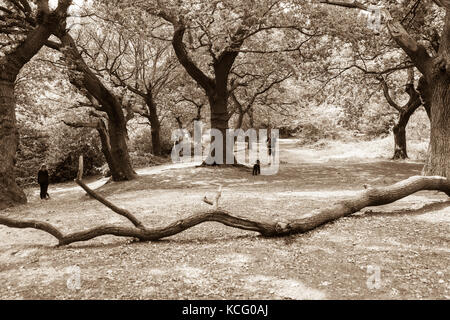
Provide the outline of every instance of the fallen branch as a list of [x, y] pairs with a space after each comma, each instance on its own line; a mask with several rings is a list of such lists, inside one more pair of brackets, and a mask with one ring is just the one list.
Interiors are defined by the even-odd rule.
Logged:
[[128, 211], [119, 207], [116, 206], [106, 199], [95, 192], [91, 189], [84, 183], [80, 180], [76, 179], [75, 182], [81, 187], [93, 198], [97, 200], [115, 212], [131, 221], [133, 225], [139, 228], [143, 228], [143, 224], [132, 214]]
[[143, 224], [132, 214], [128, 211], [124, 209], [120, 208], [116, 206], [106, 199], [95, 192], [91, 189], [82, 181], [83, 171], [83, 158], [81, 155], [79, 158], [79, 166], [77, 176], [75, 182], [82, 188], [92, 197], [100, 202], [115, 212], [131, 221], [133, 225], [139, 228], [144, 228]]
[[110, 235], [136, 238], [142, 241], [152, 241], [171, 236], [205, 222], [218, 222], [230, 227], [257, 232], [266, 237], [283, 236], [310, 231], [324, 224], [349, 215], [369, 206], [377, 206], [391, 203], [419, 191], [428, 190], [442, 191], [450, 196], [450, 182], [444, 177], [415, 176], [386, 187], [375, 188], [367, 185], [365, 190], [358, 192], [354, 197], [340, 201], [329, 207], [315, 211], [298, 219], [290, 221], [256, 221], [249, 218], [239, 217], [225, 210], [218, 208], [218, 202], [221, 195], [221, 187], [216, 195], [215, 203], [204, 198], [205, 202], [215, 207], [213, 210], [193, 214], [163, 227], [155, 228], [147, 228], [129, 212], [114, 205], [91, 189], [81, 181], [83, 165], [80, 158], [80, 171], [75, 181], [90, 195], [117, 213], [125, 217], [133, 223], [134, 227], [125, 227], [113, 225], [105, 225], [65, 235], [49, 223], [32, 220], [22, 221], [0, 216], [0, 224], [15, 228], [32, 228], [44, 231], [52, 235], [59, 241], [59, 245], [67, 245], [74, 242], [85, 241], [104, 235]]

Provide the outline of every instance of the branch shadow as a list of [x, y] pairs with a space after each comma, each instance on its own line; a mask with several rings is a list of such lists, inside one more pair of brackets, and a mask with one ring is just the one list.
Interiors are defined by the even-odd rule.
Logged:
[[394, 215], [397, 216], [413, 216], [440, 210], [444, 209], [450, 206], [450, 200], [445, 200], [447, 201], [443, 201], [426, 204], [419, 208], [413, 209], [409, 209], [407, 208], [398, 210], [386, 211], [374, 211], [370, 209], [365, 211], [358, 214], [349, 216], [348, 218], [358, 219], [370, 217], [390, 217]]
[[[56, 246], [52, 248], [64, 250], [65, 249], [108, 249], [115, 248], [123, 246], [143, 246], [151, 244], [155, 245], [180, 244], [178, 245], [189, 244], [207, 245], [214, 244], [225, 244], [236, 240], [243, 239], [260, 239], [263, 237], [255, 233], [255, 235], [247, 234], [249, 235], [240, 235], [228, 237], [219, 238], [187, 239], [175, 239], [170, 237], [157, 240], [147, 241], [133, 240], [135, 239], [124, 240], [124, 237], [117, 238], [118, 241], [113, 243], [88, 243], [80, 244], [75, 243], [64, 246], [58, 247]], [[95, 241], [95, 239], [92, 239], [88, 241]]]

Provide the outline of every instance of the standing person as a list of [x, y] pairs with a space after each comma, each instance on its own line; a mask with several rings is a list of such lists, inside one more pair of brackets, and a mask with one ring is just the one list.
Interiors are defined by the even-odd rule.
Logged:
[[272, 141], [270, 135], [267, 139], [266, 144], [267, 144], [268, 152], [269, 156], [271, 156], [272, 152]]
[[274, 158], [275, 158], [275, 151], [277, 138], [275, 136], [272, 141], [271, 139], [271, 152]]
[[38, 182], [40, 186], [40, 198], [42, 199], [46, 199], [50, 198], [50, 197], [47, 191], [48, 189], [49, 181], [49, 177], [47, 168], [48, 167], [44, 164], [43, 163], [38, 173]]

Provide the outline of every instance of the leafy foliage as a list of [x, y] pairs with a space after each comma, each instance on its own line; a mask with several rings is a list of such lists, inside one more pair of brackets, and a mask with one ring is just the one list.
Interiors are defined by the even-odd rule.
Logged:
[[100, 168], [104, 163], [104, 159], [100, 149], [100, 144], [99, 139], [95, 131], [86, 128], [78, 129], [70, 128], [63, 124], [59, 124], [52, 130], [54, 135], [49, 146], [47, 160], [49, 168], [50, 178], [51, 182], [58, 182], [75, 179], [78, 168], [78, 158], [82, 154], [85, 160], [84, 174], [91, 175], [100, 174]]

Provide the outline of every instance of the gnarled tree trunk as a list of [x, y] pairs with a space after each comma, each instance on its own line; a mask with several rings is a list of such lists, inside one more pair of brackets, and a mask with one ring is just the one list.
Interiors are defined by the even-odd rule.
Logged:
[[61, 30], [57, 35], [60, 39], [64, 47], [63, 51], [70, 75], [69, 79], [73, 85], [83, 91], [87, 91], [86, 95], [93, 97], [100, 106], [99, 110], [107, 113], [109, 144], [110, 148], [111, 164], [110, 168], [113, 181], [131, 180], [135, 178], [136, 174], [133, 169], [129, 155], [127, 144], [128, 135], [127, 137], [126, 119], [124, 115], [122, 106], [118, 98], [106, 88], [103, 84], [87, 65], [81, 55], [72, 37], [65, 31], [65, 30]]
[[97, 124], [97, 125], [96, 129], [99, 134], [100, 139], [101, 143], [101, 150], [105, 158], [107, 164], [110, 170], [111, 176], [114, 172], [116, 175], [118, 171], [116, 162], [115, 162], [113, 157], [111, 153], [111, 149], [109, 137], [104, 121], [100, 119]]
[[0, 156], [0, 210], [12, 205], [26, 202], [26, 197], [23, 191], [16, 185], [14, 170], [16, 159], [16, 153], [19, 141], [19, 135], [16, 123], [15, 109], [14, 82], [11, 78], [11, 74], [6, 70], [1, 70], [0, 73]]
[[395, 149], [393, 159], [405, 159], [409, 156], [407, 154], [406, 131], [406, 127], [412, 114], [420, 107], [422, 103], [420, 97], [419, 93], [414, 89], [414, 84], [412, 83], [407, 85], [407, 91], [410, 97], [410, 98], [406, 106], [401, 109], [399, 113], [399, 119], [397, 123], [393, 129], [395, 145]]
[[406, 135], [406, 123], [400, 119], [398, 123], [393, 127], [394, 139], [395, 146], [393, 160], [401, 159], [405, 159], [408, 158], [407, 152]]
[[[32, 8], [26, 1], [26, 5], [16, 5], [14, 10], [5, 9], [1, 12], [6, 15], [1, 17], [3, 21], [21, 21], [26, 15], [29, 23], [33, 23], [33, 28], [21, 30], [21, 23], [13, 22], [13, 29], [17, 28], [19, 33], [23, 33], [25, 37], [17, 46], [17, 47], [0, 59], [0, 209], [13, 205], [26, 202], [26, 197], [22, 190], [18, 187], [15, 180], [14, 169], [16, 158], [16, 153], [19, 141], [19, 136], [16, 124], [14, 87], [17, 76], [22, 68], [32, 57], [36, 55], [45, 44], [53, 31], [61, 21], [65, 21], [66, 16], [66, 12], [71, 3], [71, 0], [60, 0], [57, 8], [51, 12], [47, 1], [40, 1]], [[7, 35], [12, 31], [8, 31], [9, 27], [1, 31]]]
[[249, 117], [249, 122], [250, 128], [254, 128], [255, 125], [254, 120], [254, 113], [253, 108], [250, 108], [248, 113]]
[[114, 181], [118, 181], [131, 180], [135, 178], [136, 174], [132, 167], [131, 161], [128, 150], [127, 143], [127, 137], [126, 124], [111, 120], [108, 115], [108, 130], [110, 146], [110, 152], [112, 160], [114, 167], [110, 168], [112, 177]]
[[152, 154], [159, 156], [162, 154], [161, 146], [160, 129], [160, 123], [157, 112], [157, 107], [155, 102], [150, 92], [147, 96], [145, 100], [148, 110], [148, 119], [150, 123], [151, 127], [152, 149]]
[[430, 142], [430, 152], [424, 172], [428, 175], [438, 175], [446, 177], [450, 177], [450, 76], [450, 4], [446, 1], [439, 1], [438, 5], [442, 6], [446, 12], [442, 34], [440, 38], [439, 50], [436, 57], [431, 57], [424, 46], [416, 42], [406, 31], [399, 22], [389, 21], [388, 27], [393, 38], [411, 59], [416, 67], [421, 71], [426, 81], [429, 85], [431, 103], [430, 108], [431, 123]]
[[[228, 98], [230, 93], [228, 87], [228, 79], [233, 65], [245, 40], [245, 37], [249, 31], [246, 24], [248, 21], [242, 22], [231, 39], [231, 43], [218, 55], [214, 55], [213, 60], [214, 77], [211, 77], [203, 72], [190, 56], [183, 41], [187, 27], [183, 18], [174, 16], [169, 12], [165, 10], [161, 10], [158, 14], [164, 19], [172, 24], [174, 28], [174, 32], [172, 40], [172, 45], [178, 60], [187, 72], [205, 92], [209, 102], [211, 117], [211, 128], [216, 129], [222, 133], [222, 142], [220, 146], [222, 153], [222, 158], [212, 152], [215, 159], [212, 164], [225, 164], [227, 152], [233, 154], [231, 151], [235, 145], [226, 143], [226, 131], [229, 127], [228, 122], [229, 118], [228, 107]], [[210, 157], [207, 163], [211, 164]], [[214, 136], [210, 136], [213, 142]], [[234, 158], [233, 163], [237, 163]]]
[[438, 175], [450, 178], [450, 2], [441, 0], [439, 4], [446, 9], [445, 23], [440, 41], [440, 45], [437, 58], [433, 61], [433, 68], [428, 75], [430, 85], [431, 95], [431, 121], [430, 144], [430, 154], [426, 166], [425, 173], [429, 175]]
[[427, 161], [425, 172], [428, 175], [438, 175], [450, 178], [450, 78], [449, 74], [441, 74], [433, 80], [432, 92], [431, 115], [430, 151], [430, 154]]
[[408, 157], [407, 152], [406, 127], [412, 114], [421, 106], [422, 102], [420, 94], [416, 90], [414, 86], [414, 73], [413, 68], [408, 68], [408, 82], [405, 90], [409, 96], [409, 101], [402, 107], [397, 104], [390, 95], [387, 83], [383, 76], [379, 76], [377, 77], [381, 84], [382, 84], [384, 95], [388, 104], [397, 110], [399, 114], [398, 122], [393, 126], [394, 142], [395, 143], [393, 160], [401, 159], [405, 159]]
[[[219, 157], [215, 150], [209, 155], [214, 157], [216, 161], [216, 164], [226, 164], [226, 159], [227, 151], [229, 154], [233, 154], [233, 150], [234, 144], [227, 144], [227, 140], [226, 137], [227, 133], [227, 129], [229, 129], [229, 117], [227, 105], [228, 101], [228, 97], [224, 95], [218, 97], [217, 94], [209, 97], [210, 110], [212, 111], [210, 113], [211, 129], [219, 130], [222, 136], [222, 141], [218, 145], [221, 149], [222, 157]], [[211, 137], [211, 143], [215, 142], [215, 138]]]
[[[450, 68], [450, 1], [446, 0], [434, 0], [434, 3], [445, 10], [444, 26], [439, 40], [439, 48], [437, 56], [430, 56], [426, 47], [419, 43], [409, 34], [400, 21], [394, 19], [388, 11], [383, 9], [384, 13], [387, 18], [387, 27], [392, 38], [411, 60], [416, 68], [421, 72], [429, 86], [431, 104], [429, 116], [431, 117], [430, 154], [426, 165], [424, 169], [425, 174], [432, 175], [438, 174], [446, 177], [450, 177]], [[368, 6], [359, 2], [349, 2], [333, 0], [320, 0], [323, 3], [362, 10], [371, 11]]]

